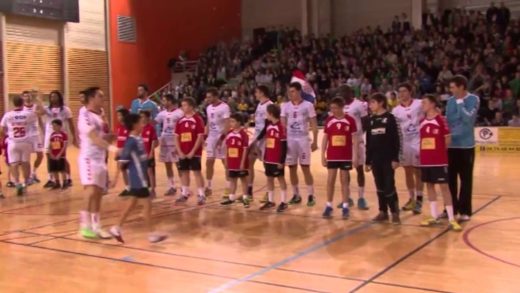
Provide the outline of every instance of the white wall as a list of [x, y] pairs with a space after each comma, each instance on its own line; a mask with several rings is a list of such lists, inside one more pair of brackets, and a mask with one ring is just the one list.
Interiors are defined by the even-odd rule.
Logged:
[[80, 14], [80, 23], [68, 23], [66, 29], [67, 44], [69, 48], [81, 48], [106, 51], [105, 14], [105, 0], [79, 0]]
[[302, 22], [302, 0], [242, 0], [241, 16], [242, 24], [242, 32], [243, 36], [251, 36], [253, 29], [261, 27], [283, 26], [292, 27], [300, 29]]

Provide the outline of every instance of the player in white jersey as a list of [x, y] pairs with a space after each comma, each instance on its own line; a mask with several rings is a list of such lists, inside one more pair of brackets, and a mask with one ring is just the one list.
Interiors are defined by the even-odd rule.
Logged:
[[101, 205], [101, 201], [104, 190], [107, 186], [108, 172], [106, 159], [107, 155], [107, 149], [117, 154], [118, 148], [110, 144], [115, 140], [115, 135], [106, 133], [107, 126], [102, 114], [102, 108], [104, 101], [104, 94], [98, 87], [92, 87], [84, 91], [86, 102], [85, 110], [84, 108], [78, 118], [78, 133], [80, 141], [80, 152], [78, 160], [81, 183], [85, 187], [85, 192], [88, 196], [88, 201], [85, 209], [80, 212], [80, 232], [83, 237], [88, 238], [110, 238], [111, 235], [101, 229], [99, 213]]
[[248, 189], [248, 197], [252, 200], [253, 193], [254, 173], [255, 175], [254, 166], [256, 159], [262, 160], [264, 151], [265, 139], [257, 140], [258, 135], [261, 133], [264, 128], [266, 122], [267, 116], [267, 106], [274, 103], [269, 99], [269, 91], [268, 87], [264, 85], [256, 86], [255, 93], [255, 97], [259, 103], [258, 104], [254, 115], [255, 127], [254, 137], [251, 144], [249, 154], [249, 166]]
[[160, 151], [159, 160], [164, 163], [168, 180], [169, 187], [164, 196], [172, 196], [176, 194], [176, 191], [174, 179], [173, 163], [177, 163], [178, 159], [175, 146], [175, 126], [178, 120], [184, 116], [184, 112], [179, 108], [177, 106], [178, 103], [172, 94], [165, 94], [162, 98], [162, 102], [164, 109], [163, 111], [159, 112], [155, 119], [155, 122], [160, 125], [162, 130], [159, 138], [160, 144]]
[[[207, 156], [206, 165], [206, 180], [207, 178], [206, 195], [209, 196], [212, 192], [212, 182], [214, 171], [215, 159], [221, 159], [225, 168], [225, 149], [222, 143], [229, 129], [229, 124], [230, 110], [229, 106], [220, 99], [218, 91], [216, 88], [209, 88], [206, 93], [206, 100], [208, 104], [206, 111], [207, 117], [206, 132], [207, 136], [206, 141], [206, 152]], [[226, 178], [227, 184], [224, 196], [225, 198], [229, 192], [230, 182]]]
[[400, 103], [391, 111], [395, 117], [401, 130], [402, 148], [402, 158], [400, 158], [400, 164], [404, 167], [406, 178], [406, 183], [410, 198], [408, 202], [403, 206], [403, 210], [412, 210], [414, 214], [421, 214], [423, 198], [423, 184], [421, 178], [421, 170], [419, 166], [420, 123], [423, 117], [422, 104], [420, 100], [412, 99], [412, 89], [411, 85], [407, 83], [403, 83], [398, 86], [398, 91]]
[[[336, 95], [344, 99], [345, 103], [344, 108], [344, 112], [354, 118], [356, 125], [357, 131], [356, 135], [358, 139], [357, 159], [358, 165], [352, 167], [356, 168], [358, 188], [358, 195], [359, 197], [357, 203], [358, 208], [362, 210], [368, 210], [368, 205], [364, 196], [365, 178], [363, 165], [364, 165], [366, 153], [363, 127], [362, 123], [362, 119], [368, 116], [367, 104], [354, 97], [354, 91], [348, 85], [343, 85], [337, 89]], [[353, 200], [349, 197], [349, 207], [355, 206]], [[342, 203], [337, 207], [342, 209]]]
[[[43, 140], [43, 125], [42, 121], [39, 117], [28, 130], [28, 135], [33, 145], [32, 153], [36, 153], [36, 159], [34, 163], [31, 176], [28, 184], [39, 183], [40, 181], [37, 177], [37, 171], [41, 164], [43, 160], [44, 145]], [[33, 98], [33, 94], [37, 97], [39, 92], [33, 91], [34, 92], [25, 91], [21, 94], [24, 101], [24, 110], [31, 111], [40, 116], [44, 115], [44, 110], [42, 107], [38, 107], [35, 102], [40, 103], [42, 102], [37, 98], [35, 101]]]
[[38, 120], [38, 113], [42, 113], [43, 110], [41, 104], [38, 103], [33, 111], [25, 110], [23, 97], [17, 96], [13, 98], [13, 104], [15, 108], [4, 115], [0, 123], [1, 127], [1, 134], [2, 140], [7, 132], [8, 140], [8, 149], [9, 165], [15, 184], [18, 196], [24, 195], [25, 189], [25, 185], [20, 182], [20, 167], [26, 184], [30, 179], [30, 157], [33, 147], [33, 140], [31, 129]]
[[[47, 154], [49, 150], [50, 136], [53, 131], [52, 128], [52, 121], [57, 119], [63, 122], [63, 131], [68, 133], [70, 130], [70, 135], [73, 145], [78, 146], [77, 141], [76, 130], [72, 116], [72, 112], [70, 108], [64, 105], [64, 100], [62, 94], [58, 91], [52, 91], [49, 96], [49, 106], [45, 107], [45, 118], [46, 118], [44, 146], [45, 151]], [[70, 174], [70, 165], [68, 161], [66, 163], [66, 177], [64, 183], [63, 182], [64, 187], [70, 187], [72, 184]], [[54, 186], [54, 179], [49, 172], [49, 180], [44, 186], [44, 188], [49, 188]]]
[[[287, 144], [288, 148], [287, 153], [286, 163], [289, 167], [291, 184], [293, 189], [293, 196], [289, 203], [292, 204], [297, 204], [302, 201], [298, 187], [299, 181], [297, 171], [298, 163], [301, 167], [308, 192], [308, 197], [307, 206], [315, 206], [314, 187], [313, 177], [310, 170], [311, 153], [318, 149], [317, 142], [318, 135], [317, 120], [314, 104], [304, 100], [301, 95], [302, 88], [300, 83], [296, 82], [290, 84], [289, 89], [289, 101], [282, 106], [281, 113], [282, 122], [285, 126], [287, 130]], [[309, 137], [309, 124], [313, 135], [312, 142]]]

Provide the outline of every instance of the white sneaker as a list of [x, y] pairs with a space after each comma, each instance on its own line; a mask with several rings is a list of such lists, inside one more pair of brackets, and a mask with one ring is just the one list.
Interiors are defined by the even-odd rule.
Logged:
[[123, 243], [124, 243], [120, 229], [118, 226], [112, 226], [109, 231], [109, 232], [118, 242]]
[[460, 215], [459, 220], [461, 222], [471, 221], [469, 220], [471, 219], [470, 216], [466, 215]]
[[111, 239], [112, 237], [113, 236], [109, 233], [100, 228], [98, 229], [96, 229], [95, 232], [101, 240], [102, 239]]
[[167, 236], [163, 234], [150, 234], [148, 238], [149, 242], [152, 243], [157, 243], [165, 240], [166, 238], [167, 240]]

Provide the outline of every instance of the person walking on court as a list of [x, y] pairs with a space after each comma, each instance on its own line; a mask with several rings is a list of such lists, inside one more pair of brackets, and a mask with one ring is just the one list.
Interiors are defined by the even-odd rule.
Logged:
[[[448, 149], [448, 161], [449, 185], [454, 207], [454, 214], [460, 214], [459, 221], [469, 221], [472, 214], [472, 195], [473, 173], [475, 154], [475, 146], [474, 127], [480, 103], [479, 97], [468, 92], [467, 87], [468, 81], [463, 75], [456, 75], [449, 83], [450, 90], [453, 96], [448, 101], [446, 110], [446, 114], [448, 125], [451, 131], [451, 142]], [[457, 183], [460, 177], [460, 191]]]

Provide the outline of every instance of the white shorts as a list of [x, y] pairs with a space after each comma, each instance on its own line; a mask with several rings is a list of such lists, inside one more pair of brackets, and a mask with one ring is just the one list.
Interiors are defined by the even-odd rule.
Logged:
[[79, 161], [80, 181], [83, 186], [89, 186], [93, 185], [103, 189], [107, 188], [108, 173], [107, 164], [103, 161], [95, 161], [90, 158], [80, 156]]
[[30, 156], [33, 148], [33, 144], [32, 141], [21, 142], [17, 142], [9, 141], [8, 146], [8, 151], [7, 149], [8, 154], [9, 164], [15, 164], [29, 162], [30, 160]]
[[176, 147], [171, 145], [169, 145], [161, 144], [160, 146], [159, 161], [165, 163], [174, 163], [178, 162], [178, 157], [176, 151]]
[[306, 166], [306, 165], [310, 165], [311, 159], [311, 139], [308, 137], [299, 137], [295, 138], [288, 138], [287, 142], [287, 146], [288, 150], [287, 151], [286, 164], [289, 166], [293, 166], [298, 164]]
[[402, 146], [402, 154], [400, 158], [400, 165], [406, 167], [418, 167], [420, 166], [419, 159], [419, 145], [418, 143], [408, 142], [404, 139]]
[[31, 152], [33, 153], [37, 153], [44, 152], [44, 144], [40, 135], [30, 138], [30, 140], [32, 144], [32, 148]]
[[207, 159], [208, 158], [225, 159], [226, 156], [225, 151], [224, 143], [223, 140], [219, 148], [217, 146], [220, 136], [212, 137], [213, 136], [208, 136], [205, 142], [206, 146]]

